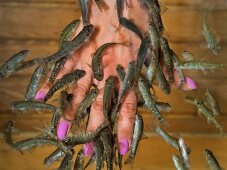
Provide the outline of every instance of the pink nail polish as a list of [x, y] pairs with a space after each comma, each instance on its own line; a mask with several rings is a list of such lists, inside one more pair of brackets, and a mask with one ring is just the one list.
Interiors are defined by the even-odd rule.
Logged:
[[129, 144], [128, 139], [120, 139], [118, 143], [119, 147], [119, 152], [121, 155], [125, 155], [128, 151], [129, 149]]
[[59, 140], [63, 140], [65, 137], [67, 133], [69, 126], [69, 122], [65, 120], [61, 120], [58, 125], [57, 132], [57, 136]]
[[195, 82], [189, 77], [186, 77], [186, 83], [188, 87], [188, 88], [192, 89], [192, 90], [197, 88], [197, 86]]
[[35, 100], [40, 101], [44, 99], [46, 95], [45, 91], [42, 90], [38, 91], [38, 92], [35, 97]]
[[92, 143], [86, 143], [88, 144], [84, 144], [83, 147], [83, 152], [85, 156], [87, 156], [91, 157], [93, 155], [94, 151], [94, 144]]

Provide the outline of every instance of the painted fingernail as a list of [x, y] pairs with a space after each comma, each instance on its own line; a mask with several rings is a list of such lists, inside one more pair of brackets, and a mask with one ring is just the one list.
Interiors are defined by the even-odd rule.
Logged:
[[188, 88], [192, 89], [192, 90], [197, 88], [197, 86], [195, 82], [196, 81], [193, 81], [190, 77], [186, 77], [186, 83], [188, 87]]
[[42, 90], [38, 91], [35, 97], [36, 98], [34, 99], [39, 101], [44, 99], [46, 95], [46, 92]]
[[66, 120], [61, 120], [58, 125], [57, 132], [57, 136], [59, 140], [63, 140], [65, 137], [67, 133], [69, 126], [69, 122]]
[[83, 145], [83, 152], [85, 156], [87, 156], [91, 157], [93, 155], [94, 151], [94, 144], [92, 143], [87, 143]]
[[129, 148], [129, 144], [128, 139], [123, 139], [125, 138], [121, 139], [120, 139], [118, 143], [119, 147], [119, 153], [122, 155], [124, 155], [128, 152]]

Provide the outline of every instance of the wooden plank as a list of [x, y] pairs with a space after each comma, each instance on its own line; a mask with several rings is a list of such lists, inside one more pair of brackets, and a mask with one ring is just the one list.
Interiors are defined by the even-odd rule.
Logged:
[[[80, 10], [78, 9], [75, 10], [75, 6], [71, 5], [63, 5], [59, 4], [51, 5], [41, 5], [39, 6], [25, 3], [18, 6], [4, 4], [0, 6], [0, 23], [5, 26], [0, 28], [0, 37], [11, 38], [23, 38], [46, 39], [57, 39], [57, 36], [53, 33], [59, 32], [63, 29], [65, 25], [74, 19], [79, 18], [80, 14]], [[180, 42], [184, 41], [191, 42], [205, 42], [205, 41], [201, 32], [201, 29], [203, 17], [203, 10], [191, 8], [189, 8], [186, 6], [170, 6], [166, 13], [163, 16], [163, 21], [166, 29], [166, 33], [171, 41]], [[226, 29], [227, 31], [227, 25], [222, 22], [227, 16], [226, 10], [213, 10], [209, 15], [209, 25], [215, 30], [217, 35], [221, 36], [221, 42], [225, 42], [227, 39]]]
[[[175, 170], [172, 160], [172, 154], [180, 154], [176, 150], [163, 141], [160, 137], [152, 137], [147, 140], [144, 140], [140, 143], [135, 160], [133, 169], [138, 170], [149, 170], [153, 169], [164, 170]], [[44, 170], [57, 168], [60, 162], [56, 163], [49, 167], [44, 167], [43, 162], [45, 157], [54, 151], [54, 147], [48, 146], [39, 147], [35, 149], [32, 153], [26, 152], [22, 155], [18, 152], [9, 149], [7, 145], [0, 140], [0, 169], [3, 170], [13, 169], [22, 170], [31, 170], [29, 169], [38, 170]], [[206, 148], [208, 148], [213, 151], [214, 154], [222, 167], [227, 167], [227, 162], [225, 161], [227, 158], [227, 153], [223, 150], [226, 146], [227, 142], [226, 138], [200, 137], [184, 137], [184, 139], [190, 147], [192, 151], [190, 155], [190, 163], [191, 169], [207, 170], [206, 164], [203, 153]], [[129, 166], [124, 166], [123, 169], [129, 170], [132, 168]], [[75, 147], [75, 154], [81, 148], [82, 147]], [[94, 169], [94, 165], [93, 167], [88, 168], [89, 170]], [[123, 161], [128, 157], [124, 156]], [[20, 140], [23, 138], [19, 138], [16, 140]], [[76, 160], [74, 156], [73, 161]], [[88, 158], [86, 158], [87, 163]]]

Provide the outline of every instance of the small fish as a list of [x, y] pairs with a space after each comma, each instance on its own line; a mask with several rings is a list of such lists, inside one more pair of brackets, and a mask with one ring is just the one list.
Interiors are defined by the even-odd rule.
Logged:
[[94, 54], [92, 54], [92, 69], [94, 76], [94, 78], [100, 81], [104, 78], [103, 77], [104, 72], [103, 74], [102, 58], [104, 50], [113, 45], [119, 44], [121, 43], [109, 42], [111, 43], [106, 43], [102, 45], [96, 50]]
[[4, 126], [3, 137], [4, 141], [9, 145], [12, 145], [12, 134], [14, 127], [14, 123], [12, 121], [8, 121]]
[[141, 40], [143, 40], [143, 36], [141, 32], [137, 26], [131, 21], [124, 17], [120, 17], [119, 21], [120, 25], [121, 25], [126, 28], [130, 30], [136, 34]]
[[115, 85], [116, 81], [115, 83], [115, 77], [111, 76], [109, 76], [106, 80], [104, 88], [103, 99], [103, 112], [104, 114], [106, 119], [108, 120], [108, 114], [112, 106], [111, 105], [111, 100], [114, 93], [115, 86], [116, 84]]
[[116, 68], [117, 73], [120, 80], [122, 83], [124, 81], [125, 73], [124, 69], [122, 65], [118, 64]]
[[210, 104], [214, 115], [220, 115], [220, 112], [221, 110], [217, 101], [213, 95], [212, 95], [208, 89], [207, 90], [205, 94], [206, 97], [209, 103]]
[[176, 148], [179, 152], [180, 150], [178, 143], [178, 139], [169, 135], [169, 134], [160, 127], [156, 127], [155, 132], [156, 130], [156, 133], [160, 135], [166, 142], [175, 148]]
[[72, 72], [67, 74], [66, 74], [60, 79], [51, 87], [46, 95], [44, 100], [45, 102], [54, 95], [55, 92], [61, 88], [62, 88], [67, 84], [73, 81], [75, 82], [84, 76], [85, 76], [86, 72], [83, 70], [79, 70], [77, 69]]
[[35, 110], [39, 112], [40, 111], [44, 111], [49, 110], [51, 112], [55, 112], [57, 107], [56, 107], [52, 105], [41, 102], [31, 101], [15, 101], [11, 103], [10, 107], [12, 110], [16, 110], [22, 112], [29, 111], [33, 111]]
[[104, 153], [103, 153], [105, 160], [106, 158], [107, 166], [107, 170], [113, 170], [113, 141], [112, 143], [113, 139], [113, 138], [111, 130], [108, 127], [106, 128], [101, 132], [100, 136], [100, 140], [102, 141], [104, 149]]
[[74, 135], [70, 137], [66, 137], [64, 140], [65, 143], [69, 146], [74, 147], [76, 145], [87, 143], [93, 141], [101, 132], [101, 131], [109, 125], [108, 123], [104, 123], [98, 127], [95, 132], [89, 132], [82, 134]]
[[78, 153], [76, 158], [74, 166], [74, 170], [83, 170], [84, 169], [83, 165], [84, 167], [84, 158], [83, 149], [81, 149]]
[[137, 151], [138, 145], [143, 134], [144, 124], [143, 119], [141, 115], [137, 113], [136, 115], [136, 119], [135, 121], [133, 134], [131, 146], [130, 150], [130, 154], [128, 158], [126, 160], [124, 164], [128, 164], [132, 165]]
[[150, 43], [150, 39], [147, 35], [144, 39], [142, 39], [138, 52], [137, 56], [136, 67], [136, 78], [138, 78], [138, 76], [139, 76], [143, 65], [147, 55], [149, 49]]
[[170, 85], [169, 83], [166, 79], [162, 71], [162, 69], [160, 65], [160, 63], [157, 68], [156, 74], [156, 78], [158, 82], [160, 88], [164, 93], [168, 95], [169, 93], [170, 95], [171, 89]]
[[98, 95], [98, 91], [99, 93], [98, 89], [92, 89], [86, 96], [80, 104], [77, 111], [76, 117], [76, 121], [79, 121], [84, 118], [88, 115], [87, 110], [87, 109], [92, 103], [96, 98]]
[[101, 13], [102, 11], [103, 10], [107, 10], [108, 8], [107, 4], [103, 1], [105, 0], [95, 0], [95, 2]]
[[183, 139], [181, 137], [178, 142], [179, 145], [181, 158], [183, 159], [184, 164], [186, 168], [186, 169], [190, 169], [189, 162], [189, 154], [191, 150], [190, 150], [186, 144], [185, 144]]
[[77, 20], [74, 20], [67, 25], [61, 33], [59, 44], [59, 49], [62, 49], [62, 47], [65, 41], [69, 41], [71, 36], [72, 36], [72, 33], [77, 29], [80, 24], [80, 20], [79, 19], [75, 19]]
[[45, 57], [36, 57], [38, 58], [34, 58], [28, 61], [22, 62], [20, 65], [15, 68], [15, 72], [16, 70], [18, 72], [34, 66], [35, 65], [40, 65], [44, 63]]
[[178, 156], [174, 154], [172, 157], [172, 159], [177, 170], [187, 170], [187, 169], [184, 164], [183, 160]]
[[156, 2], [149, 0], [143, 0], [148, 8], [149, 10], [150, 16], [155, 24], [156, 27], [159, 34], [160, 35], [162, 35], [164, 30], [163, 22], [162, 21], [161, 16], [161, 12], [160, 7], [157, 1]]
[[207, 21], [207, 15], [209, 14], [206, 14], [205, 18], [204, 16], [203, 24], [203, 28], [202, 32], [207, 42], [208, 46], [208, 47], [216, 56], [219, 55], [220, 51], [220, 46], [216, 38], [215, 37], [215, 36], [209, 27]]
[[168, 112], [169, 112], [173, 109], [172, 108], [169, 104], [170, 103], [160, 102], [156, 102], [156, 105], [159, 111]]
[[58, 170], [71, 170], [71, 162], [73, 157], [74, 156], [70, 154], [66, 154], [59, 167]]
[[20, 65], [22, 60], [27, 56], [29, 51], [27, 50], [23, 50], [10, 57], [0, 68], [0, 80], [4, 78], [7, 78], [8, 77], [16, 71], [16, 67]]
[[103, 145], [101, 141], [101, 140], [98, 139], [94, 144], [95, 157], [96, 165], [96, 170], [101, 170], [103, 165], [103, 149], [104, 151]]
[[194, 101], [193, 101], [196, 106], [197, 106], [199, 113], [201, 112], [207, 119], [207, 120], [212, 122], [216, 127], [217, 128], [219, 129], [220, 133], [223, 133], [223, 128], [221, 126], [216, 120], [214, 116], [207, 106], [205, 104], [203, 101], [203, 100], [196, 98], [195, 97]]
[[71, 56], [69, 55], [77, 50], [84, 44], [89, 40], [92, 34], [95, 30], [95, 29], [94, 25], [86, 25], [78, 34], [73, 40], [66, 43], [65, 42], [64, 48], [63, 48], [57, 52], [48, 56], [42, 59], [46, 63], [50, 62], [54, 63], [62, 58], [65, 58], [67, 56]]
[[42, 66], [38, 66], [35, 70], [32, 75], [32, 77], [30, 81], [26, 91], [25, 100], [34, 100], [36, 93], [37, 89], [39, 85], [40, 80], [43, 72], [43, 68]]
[[64, 155], [65, 157], [65, 153], [59, 148], [57, 149], [47, 157], [45, 158], [44, 163], [45, 166], [49, 166], [50, 165], [56, 161], [60, 160]]
[[155, 77], [158, 66], [159, 58], [158, 54], [157, 56], [153, 51], [151, 54], [151, 60], [148, 66], [146, 74], [146, 77], [150, 84], [152, 84], [153, 81]]
[[61, 117], [61, 114], [58, 110], [57, 108], [54, 114], [53, 112], [53, 115], [51, 119], [50, 128], [50, 129], [52, 133], [52, 134], [56, 135], [57, 133], [57, 127]]
[[222, 170], [222, 169], [217, 160], [213, 154], [213, 152], [207, 149], [206, 148], [204, 152], [205, 158], [208, 164], [210, 169], [213, 170]]
[[141, 93], [146, 105], [151, 112], [156, 116], [161, 123], [164, 122], [164, 119], [158, 109], [156, 105], [153, 97], [150, 91], [150, 87], [144, 78], [145, 77], [140, 76], [138, 80], [138, 86], [140, 93]]
[[172, 59], [174, 67], [176, 70], [178, 74], [179, 79], [180, 77], [180, 82], [182, 83], [186, 83], [185, 77], [183, 71], [181, 69], [177, 69], [177, 65], [178, 66], [181, 64], [179, 59], [175, 52], [172, 50], [171, 49], [172, 55]]
[[53, 84], [62, 67], [63, 67], [66, 61], [66, 58], [62, 58], [56, 62], [50, 75], [49, 80], [49, 84]]
[[84, 27], [85, 26], [89, 24], [89, 13], [88, 4], [88, 0], [79, 0], [81, 8], [83, 23]]
[[173, 71], [172, 67], [173, 69], [172, 53], [172, 52], [169, 46], [168, 41], [166, 38], [162, 37], [160, 39], [160, 44], [163, 55], [161, 56], [163, 56], [163, 60], [166, 67], [167, 72], [169, 77], [169, 81], [172, 82], [174, 80], [173, 75]]
[[148, 30], [150, 38], [152, 48], [155, 52], [157, 56], [158, 50], [160, 45], [159, 44], [159, 38], [160, 40], [159, 35], [157, 29], [155, 26], [155, 23], [153, 22], [149, 22]]
[[226, 65], [224, 64], [215, 64], [199, 61], [186, 61], [188, 62], [183, 62], [179, 65], [174, 68], [179, 69], [194, 70], [204, 70], [209, 69], [207, 70], [220, 69], [224, 69], [222, 68]]
[[116, 0], [117, 9], [117, 13], [119, 21], [120, 23], [120, 18], [122, 17], [123, 5], [123, 1], [125, 1], [125, 2], [128, 7], [128, 3], [127, 0]]

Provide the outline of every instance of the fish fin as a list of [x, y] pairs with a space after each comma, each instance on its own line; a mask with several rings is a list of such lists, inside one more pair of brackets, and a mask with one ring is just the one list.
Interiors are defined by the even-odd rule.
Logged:
[[201, 118], [202, 114], [202, 113], [200, 109], [198, 109], [198, 114]]
[[166, 7], [162, 2], [160, 5], [160, 9], [161, 15], [164, 15], [168, 9], [168, 7]]
[[21, 130], [17, 128], [14, 127], [12, 131], [13, 134], [19, 135], [21, 132]]
[[93, 67], [89, 64], [87, 63], [86, 62], [87, 66], [89, 66], [91, 68]]
[[124, 164], [128, 164], [132, 167], [133, 167], [134, 159], [134, 158], [129, 155], [129, 157], [125, 160]]
[[210, 124], [211, 124], [211, 119], [207, 118], [207, 123]]
[[143, 133], [141, 137], [141, 140], [148, 139], [148, 137]]

